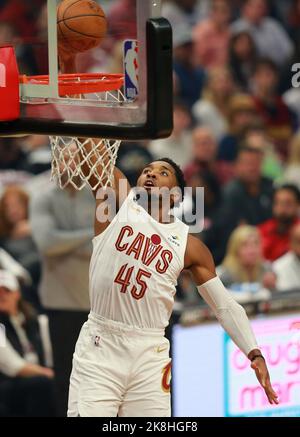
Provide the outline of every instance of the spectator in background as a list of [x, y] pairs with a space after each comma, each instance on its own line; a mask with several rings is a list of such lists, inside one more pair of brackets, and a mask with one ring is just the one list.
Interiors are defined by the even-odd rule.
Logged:
[[253, 73], [257, 58], [257, 50], [253, 39], [250, 33], [244, 31], [240, 31], [231, 36], [229, 47], [229, 65], [233, 75], [233, 78], [238, 88], [243, 92], [250, 92], [250, 81]]
[[230, 32], [229, 25], [231, 14], [230, 6], [226, 0], [212, 0], [211, 5], [211, 11], [208, 19], [200, 22], [193, 30], [193, 38], [195, 45], [195, 49], [194, 53], [196, 65], [200, 65], [206, 69], [221, 67], [227, 64], [228, 56], [228, 50], [230, 38]]
[[[299, 127], [300, 125], [300, 87], [296, 88], [292, 86], [293, 87], [290, 87], [291, 83], [290, 82], [291, 72], [289, 67], [288, 73], [288, 77], [289, 85], [287, 91], [286, 90], [282, 96], [284, 102], [290, 110], [291, 111], [296, 115], [297, 119], [296, 118], [297, 127]], [[299, 52], [299, 57], [296, 59], [299, 60], [300, 58], [300, 50]], [[299, 41], [299, 46], [300, 44], [300, 39]]]
[[39, 299], [37, 295], [37, 286], [39, 282], [41, 270], [40, 259], [37, 249], [32, 237], [32, 230], [28, 219], [29, 212], [28, 210], [29, 198], [28, 194], [20, 187], [16, 186], [10, 186], [5, 189], [0, 200], [0, 245], [16, 260], [28, 271], [32, 279], [34, 287], [31, 291], [30, 297], [26, 296], [35, 307], [39, 309]]
[[202, 18], [206, 16], [208, 12], [209, 4], [210, 0], [172, 0], [163, 2], [162, 9], [162, 16], [168, 19], [172, 26], [175, 35], [179, 27], [183, 25], [187, 27], [191, 34], [193, 28]]
[[293, 44], [287, 33], [280, 23], [274, 19], [267, 16], [268, 12], [267, 4], [267, 0], [246, 0], [242, 10], [242, 17], [233, 23], [231, 28], [233, 33], [244, 31], [249, 32], [254, 40], [260, 56], [269, 57], [277, 66], [282, 67], [289, 61], [292, 56], [294, 49]]
[[288, 26], [290, 34], [292, 38], [296, 45], [297, 51], [299, 51], [300, 33], [300, 0], [292, 0], [292, 4], [289, 11], [288, 16]]
[[282, 162], [275, 149], [274, 144], [270, 140], [266, 132], [264, 125], [258, 122], [247, 127], [244, 132], [243, 139], [244, 144], [250, 147], [255, 148], [259, 150], [264, 154], [264, 158], [262, 168], [262, 175], [269, 178], [273, 180], [278, 180], [282, 176], [283, 170], [283, 166]]
[[300, 191], [300, 133], [299, 133], [293, 137], [289, 145], [289, 152], [287, 164], [283, 177], [284, 182], [293, 184], [297, 186]]
[[0, 172], [6, 170], [10, 170], [25, 171], [29, 172], [29, 167], [27, 158], [27, 154], [24, 152], [20, 146], [18, 139], [14, 138], [0, 138]]
[[29, 274], [26, 269], [5, 251], [4, 249], [0, 248], [0, 269], [8, 271], [10, 273], [15, 276], [19, 283], [24, 283], [28, 285], [30, 285], [32, 282], [31, 278]]
[[42, 173], [51, 169], [51, 151], [49, 143], [49, 137], [42, 135], [31, 135], [19, 141], [21, 145], [23, 152], [24, 150], [27, 156], [28, 170], [31, 174], [36, 175]]
[[279, 74], [278, 69], [274, 63], [268, 59], [260, 59], [256, 65], [253, 76], [253, 86], [254, 100], [257, 113], [265, 124], [269, 136], [274, 143], [278, 152], [282, 157], [282, 159], [286, 159], [287, 155], [287, 144], [290, 140], [296, 127], [296, 119], [294, 114], [289, 109], [278, 92]]
[[[175, 209], [174, 213], [179, 219], [182, 215], [183, 219], [185, 213], [187, 217], [196, 216], [196, 190], [198, 187], [202, 187], [204, 191], [204, 206], [203, 215], [204, 213], [203, 229], [206, 230], [210, 228], [218, 211], [222, 196], [221, 186], [214, 172], [207, 169], [198, 170], [195, 168], [193, 173], [190, 173], [187, 181], [187, 186], [192, 188], [192, 194], [190, 199], [190, 193], [186, 193], [183, 203]], [[200, 216], [196, 218], [200, 221]]]
[[114, 2], [107, 15], [109, 36], [111, 37], [114, 42], [127, 39], [137, 39], [136, 11], [136, 0], [119, 0]]
[[227, 119], [229, 102], [235, 90], [234, 85], [230, 71], [227, 68], [223, 67], [210, 70], [208, 73], [207, 85], [203, 91], [202, 99], [197, 101], [192, 110], [197, 124], [206, 126], [211, 129], [218, 140], [228, 132], [228, 124]]
[[180, 26], [176, 32], [175, 32], [173, 37], [174, 55], [174, 66], [175, 78], [177, 85], [177, 95], [190, 109], [201, 96], [206, 76], [204, 70], [199, 66], [195, 65], [193, 54], [194, 46], [190, 31], [186, 28]]
[[258, 226], [261, 236], [264, 256], [267, 260], [274, 261], [289, 251], [290, 234], [293, 226], [300, 222], [300, 191], [293, 185], [285, 184], [275, 190], [273, 201], [273, 217]]
[[6, 344], [0, 350], [0, 416], [27, 416], [32, 417], [53, 416], [55, 412], [52, 381], [53, 377], [53, 371], [45, 366], [45, 355], [38, 321], [34, 312], [30, 305], [21, 299], [21, 295], [16, 278], [9, 271], [0, 270], [0, 323], [5, 326]]
[[245, 146], [240, 149], [237, 156], [235, 164], [235, 178], [225, 186], [224, 193], [224, 207], [232, 212], [231, 216], [234, 220], [235, 226], [244, 222], [255, 226], [271, 216], [271, 207], [273, 188], [273, 184], [271, 180], [262, 176], [261, 168], [264, 156], [263, 152], [254, 148]]
[[245, 129], [254, 124], [257, 119], [257, 116], [253, 99], [248, 94], [236, 94], [230, 99], [228, 109], [228, 119], [229, 131], [221, 140], [219, 145], [218, 158], [219, 161], [233, 162], [236, 158], [239, 146], [243, 140]]
[[273, 268], [275, 273], [277, 277], [276, 287], [278, 291], [286, 291], [290, 290], [295, 289], [299, 290], [300, 280], [300, 224], [297, 224], [292, 228], [290, 238], [290, 251], [278, 259], [273, 263]]
[[149, 151], [153, 154], [155, 158], [160, 158], [163, 156], [167, 156], [176, 162], [179, 166], [184, 167], [191, 160], [192, 152], [192, 139], [190, 129], [192, 122], [189, 111], [186, 105], [179, 100], [175, 100], [174, 105], [174, 128], [171, 136], [165, 139], [161, 139], [150, 142]]
[[260, 235], [258, 231], [254, 226], [243, 225], [236, 228], [231, 235], [228, 244], [226, 254], [221, 266], [218, 267], [218, 273], [225, 286], [232, 290], [237, 291], [241, 289], [245, 283], [257, 283], [259, 288], [275, 289], [276, 277], [272, 270], [271, 264], [265, 261], [263, 257]]
[[237, 226], [242, 224], [257, 225], [265, 221], [271, 217], [272, 213], [272, 204], [273, 182], [269, 179], [262, 176], [261, 170], [264, 156], [261, 150], [244, 146], [240, 148], [235, 163], [235, 178], [226, 185], [223, 192], [223, 200], [218, 213], [210, 229], [202, 233], [202, 239], [208, 246], [213, 253], [217, 263], [220, 263], [225, 255], [226, 245], [230, 235]]
[[[194, 172], [200, 173], [204, 170], [207, 170], [215, 174], [215, 167], [217, 151], [217, 143], [215, 138], [211, 130], [207, 127], [196, 127], [192, 133], [192, 159], [190, 163], [185, 167], [184, 172], [185, 177], [188, 182], [191, 177], [196, 173]], [[217, 178], [217, 174], [215, 177]]]
[[[50, 337], [53, 349], [53, 355], [56, 389], [56, 400], [59, 416], [66, 416], [67, 407], [69, 380], [72, 364], [72, 358], [76, 342], [82, 325], [87, 319], [90, 306], [88, 291], [88, 280], [89, 264], [92, 247], [94, 212], [94, 197], [89, 190], [76, 191], [70, 183], [63, 192], [53, 184], [49, 183], [47, 188], [33, 196], [31, 204], [31, 212], [30, 216], [34, 239], [41, 254], [43, 269], [40, 287], [40, 298], [49, 318]], [[66, 165], [73, 165], [67, 161], [66, 156]]]

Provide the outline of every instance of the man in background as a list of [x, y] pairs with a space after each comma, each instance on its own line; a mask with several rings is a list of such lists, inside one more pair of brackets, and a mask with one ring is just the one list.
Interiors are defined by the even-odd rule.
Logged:
[[65, 416], [67, 411], [68, 389], [72, 363], [72, 357], [75, 346], [82, 324], [86, 321], [90, 305], [88, 291], [88, 278], [89, 262], [92, 248], [91, 241], [93, 237], [93, 220], [94, 200], [92, 194], [86, 189], [78, 192], [70, 185], [63, 191], [50, 183], [47, 189], [33, 197], [31, 205], [31, 221], [33, 232], [33, 237], [42, 256], [42, 278], [40, 286], [40, 296], [42, 304], [48, 313], [50, 334], [52, 344], [58, 411], [59, 416]]
[[273, 217], [263, 223], [258, 227], [261, 234], [264, 258], [270, 261], [274, 261], [289, 251], [290, 247], [290, 237], [293, 226], [300, 222], [300, 192], [297, 187], [291, 184], [284, 184], [275, 191], [273, 199]]

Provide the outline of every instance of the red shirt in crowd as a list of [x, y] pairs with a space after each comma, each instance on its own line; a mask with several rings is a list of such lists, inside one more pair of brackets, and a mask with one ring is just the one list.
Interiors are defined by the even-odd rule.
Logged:
[[290, 250], [290, 232], [294, 225], [300, 223], [300, 219], [296, 218], [293, 223], [288, 230], [284, 233], [278, 233], [278, 221], [274, 218], [265, 222], [258, 226], [261, 236], [262, 240], [263, 254], [265, 258], [270, 261], [274, 261], [286, 253]]

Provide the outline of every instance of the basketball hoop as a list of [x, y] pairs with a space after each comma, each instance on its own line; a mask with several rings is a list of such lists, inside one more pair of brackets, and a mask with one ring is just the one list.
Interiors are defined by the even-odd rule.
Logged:
[[[121, 141], [119, 140], [97, 139], [89, 138], [85, 139], [76, 137], [50, 136], [50, 140], [52, 153], [52, 180], [56, 180], [60, 188], [63, 189], [70, 185], [77, 190], [82, 190], [87, 184], [94, 190], [111, 186], [113, 182], [114, 169]], [[69, 74], [59, 75], [59, 95], [75, 99], [84, 99], [86, 94], [93, 94], [93, 98], [102, 102], [108, 102], [112, 101], [120, 103], [125, 102], [125, 97], [121, 90], [124, 79], [123, 75], [119, 74], [95, 74]], [[49, 76], [21, 76], [22, 83], [43, 84], [49, 83]]]
[[[124, 75], [122, 74], [80, 73], [82, 74], [59, 74], [58, 79], [59, 93], [60, 97], [82, 94], [103, 93], [101, 92], [115, 91], [120, 90], [124, 82]], [[22, 75], [20, 78], [20, 84], [45, 85], [49, 85], [49, 75], [30, 76]]]

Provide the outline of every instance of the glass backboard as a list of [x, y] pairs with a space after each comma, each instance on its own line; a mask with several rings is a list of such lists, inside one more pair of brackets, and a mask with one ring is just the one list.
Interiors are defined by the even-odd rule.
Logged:
[[[12, 45], [16, 56], [20, 81], [19, 88], [20, 114], [16, 119], [7, 119], [0, 114], [0, 135], [5, 136], [32, 133], [122, 139], [156, 138], [170, 135], [172, 128], [172, 32], [169, 23], [160, 16], [161, 2], [156, 0], [98, 0], [94, 2], [89, 0], [33, 0], [26, 2], [19, 0], [8, 0], [0, 9], [0, 46]], [[101, 7], [107, 24], [107, 31], [104, 37], [98, 40], [97, 47], [79, 53], [77, 43], [86, 42], [91, 36], [93, 22], [89, 21], [91, 15], [99, 15], [99, 10], [95, 9], [95, 3]], [[79, 73], [75, 76], [62, 76], [62, 64], [59, 57], [62, 38], [69, 38], [78, 22], [79, 18], [82, 24], [80, 30], [83, 35], [78, 37], [78, 27], [74, 33], [74, 40], [68, 39], [64, 46], [64, 57], [68, 48], [76, 57], [76, 70], [67, 68], [67, 73]], [[12, 96], [4, 86], [12, 77], [11, 69], [2, 58], [0, 49], [0, 74], [2, 69], [7, 78], [0, 86], [0, 103], [3, 108]], [[62, 3], [68, 15], [57, 15]], [[94, 7], [89, 14], [86, 7]]]

